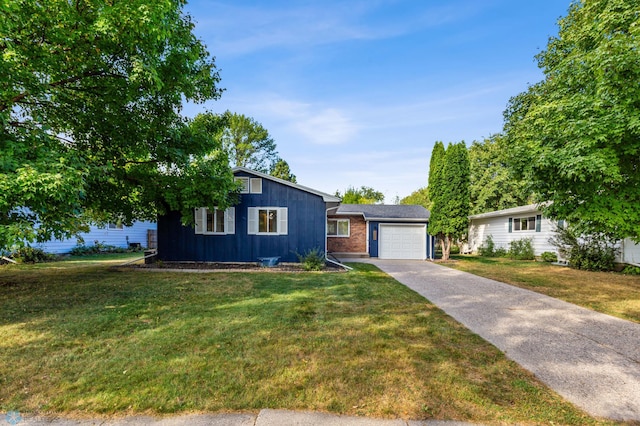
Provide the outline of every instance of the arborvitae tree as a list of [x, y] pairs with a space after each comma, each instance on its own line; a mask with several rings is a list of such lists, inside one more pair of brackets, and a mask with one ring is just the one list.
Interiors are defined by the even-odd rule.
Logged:
[[443, 247], [444, 234], [442, 232], [440, 222], [442, 218], [441, 212], [442, 196], [443, 192], [442, 177], [445, 159], [445, 150], [444, 145], [441, 141], [437, 141], [434, 146], [431, 155], [428, 180], [428, 195], [431, 202], [431, 214], [429, 222], [429, 233], [435, 236]]
[[[463, 238], [468, 228], [468, 218], [470, 207], [470, 168], [468, 152], [464, 141], [456, 144], [449, 143], [439, 170], [436, 162], [436, 178], [437, 192], [433, 191], [436, 197], [433, 201], [429, 226], [432, 234], [437, 233], [441, 239], [442, 259], [448, 260], [452, 243]], [[430, 189], [432, 184], [430, 181]]]

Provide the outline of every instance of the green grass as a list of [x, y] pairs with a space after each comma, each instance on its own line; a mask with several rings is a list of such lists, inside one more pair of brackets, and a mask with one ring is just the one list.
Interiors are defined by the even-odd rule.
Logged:
[[76, 416], [251, 411], [267, 408], [311, 410], [378, 417], [451, 419], [485, 423], [554, 424], [609, 424], [591, 418], [557, 396], [488, 343], [464, 328], [424, 299], [370, 265], [358, 264], [350, 273], [224, 273], [192, 274], [109, 269], [122, 258], [107, 257], [106, 265], [93, 258], [35, 266], [2, 266], [0, 272], [0, 409]]
[[502, 258], [490, 258], [458, 255], [452, 257], [455, 261], [441, 263], [446, 266], [496, 280], [558, 298], [577, 305], [620, 318], [640, 323], [640, 276], [626, 275], [614, 272], [595, 272], [578, 270], [543, 262], [525, 261], [518, 261]]

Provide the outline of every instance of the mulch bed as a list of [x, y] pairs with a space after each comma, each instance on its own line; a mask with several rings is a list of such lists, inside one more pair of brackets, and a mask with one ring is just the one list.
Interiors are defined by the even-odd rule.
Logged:
[[[215, 262], [167, 262], [163, 261], [149, 264], [133, 264], [128, 266], [142, 269], [159, 270], [195, 270], [228, 271], [240, 271], [279, 272], [306, 272], [300, 263], [283, 263], [270, 267], [265, 267], [258, 263], [249, 262], [237, 263]], [[343, 272], [345, 269], [335, 266], [331, 266], [327, 265], [321, 272]]]

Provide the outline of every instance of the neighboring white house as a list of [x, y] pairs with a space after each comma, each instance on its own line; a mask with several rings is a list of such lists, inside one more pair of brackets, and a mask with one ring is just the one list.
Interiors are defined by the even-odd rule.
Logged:
[[468, 246], [467, 251], [477, 253], [479, 248], [485, 243], [487, 236], [491, 235], [496, 248], [503, 248], [508, 251], [510, 242], [531, 237], [535, 255], [539, 256], [545, 251], [557, 252], [557, 248], [550, 244], [549, 240], [557, 228], [557, 223], [542, 216], [542, 212], [534, 204], [469, 216]]
[[627, 238], [622, 242], [621, 247], [621, 252], [620, 256], [623, 263], [640, 266], [640, 244], [634, 243], [631, 239]]
[[[103, 227], [91, 226], [89, 232], [80, 233], [81, 240], [78, 238], [74, 238], [62, 240], [53, 240], [43, 243], [32, 244], [33, 246], [43, 249], [45, 252], [58, 254], [67, 253], [77, 246], [83, 240], [85, 246], [94, 246], [96, 241], [101, 244], [109, 245], [123, 248], [127, 248], [131, 244], [138, 244], [142, 247], [149, 247], [150, 242], [149, 239], [150, 235], [154, 235], [157, 228], [156, 222], [139, 221], [130, 226], [126, 226], [111, 223]], [[152, 244], [155, 240], [155, 237], [153, 237]]]
[[[558, 253], [557, 247], [553, 246], [549, 241], [557, 229], [558, 222], [545, 218], [536, 204], [512, 208], [469, 216], [468, 246], [462, 249], [468, 252], [477, 253], [479, 248], [485, 243], [487, 236], [491, 235], [496, 248], [503, 248], [508, 250], [510, 241], [531, 237], [535, 256], [539, 256], [545, 251]], [[616, 261], [640, 266], [640, 245], [627, 238], [619, 244], [619, 251]]]

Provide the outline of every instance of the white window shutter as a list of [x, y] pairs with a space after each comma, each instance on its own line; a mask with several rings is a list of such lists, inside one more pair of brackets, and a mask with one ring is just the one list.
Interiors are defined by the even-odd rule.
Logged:
[[206, 215], [206, 208], [195, 208], [194, 215], [195, 213], [195, 234], [203, 234], [204, 232], [204, 222]]
[[225, 233], [228, 234], [235, 234], [235, 209], [234, 207], [230, 207], [225, 210]]
[[253, 207], [249, 207], [248, 210], [248, 234], [250, 235], [254, 235], [258, 233], [258, 208]]
[[286, 208], [278, 208], [278, 234], [281, 235], [287, 235], [288, 233], [288, 209]]

